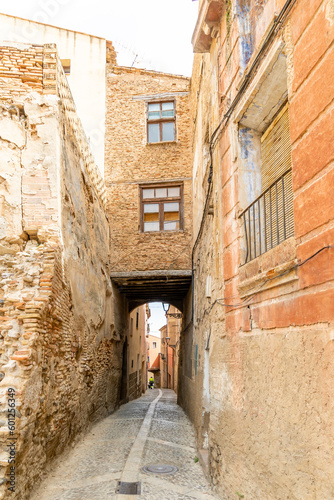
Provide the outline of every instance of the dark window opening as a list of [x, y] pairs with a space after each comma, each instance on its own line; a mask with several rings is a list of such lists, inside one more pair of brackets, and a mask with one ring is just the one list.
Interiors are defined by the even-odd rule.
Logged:
[[61, 59], [61, 61], [63, 68], [65, 74], [68, 75], [70, 74], [71, 66], [71, 60], [69, 59]]

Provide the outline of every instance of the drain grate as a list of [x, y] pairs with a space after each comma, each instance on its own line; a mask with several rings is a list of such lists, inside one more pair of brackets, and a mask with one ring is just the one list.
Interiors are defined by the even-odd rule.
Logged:
[[120, 494], [135, 495], [140, 495], [141, 493], [141, 489], [140, 482], [125, 482], [119, 481], [117, 486], [116, 493]]
[[166, 464], [163, 464], [159, 465], [150, 465], [143, 467], [143, 471], [153, 474], [158, 474], [169, 475], [173, 474], [178, 471], [178, 468], [172, 465]]

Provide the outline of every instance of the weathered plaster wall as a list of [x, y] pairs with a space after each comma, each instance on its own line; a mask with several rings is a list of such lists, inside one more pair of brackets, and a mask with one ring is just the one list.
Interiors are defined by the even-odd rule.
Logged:
[[[3, 77], [0, 69], [0, 82], [10, 83], [11, 94], [6, 90], [1, 96], [0, 140], [1, 144], [1, 223], [0, 244], [1, 288], [1, 355], [0, 359], [2, 416], [1, 425], [1, 498], [8, 498], [11, 483], [7, 482], [9, 470], [7, 443], [11, 436], [7, 425], [8, 389], [14, 387], [16, 399], [16, 430], [15, 491], [10, 498], [28, 498], [30, 490], [39, 479], [46, 465], [95, 420], [113, 411], [119, 401], [122, 343], [122, 334], [126, 327], [125, 303], [113, 288], [109, 278], [109, 224], [104, 211], [103, 184], [90, 154], [88, 145], [57, 57], [54, 46], [32, 47], [7, 46], [2, 52], [10, 54], [18, 69], [10, 79], [6, 69]], [[19, 70], [20, 61], [35, 51], [36, 55], [24, 70], [24, 76]], [[31, 89], [31, 78], [39, 79], [40, 88]], [[42, 76], [38, 65], [35, 71], [36, 62], [43, 64]]]
[[[189, 78], [181, 77], [131, 68], [123, 68], [107, 65], [106, 136], [105, 177], [108, 195], [107, 214], [113, 221], [111, 232], [112, 264], [114, 271], [137, 271], [169, 269], [190, 269], [190, 246], [192, 226], [192, 197], [191, 152], [189, 112]], [[140, 232], [139, 185], [145, 182], [168, 182], [177, 180], [184, 182], [185, 231], [153, 233]], [[146, 116], [145, 99], [137, 99], [138, 96], [156, 95], [170, 92], [175, 93], [176, 107], [177, 141], [169, 143], [146, 144]]]
[[[222, 128], [219, 144], [221, 183], [213, 176], [212, 193], [219, 189], [222, 195], [221, 244], [219, 248], [224, 263], [220, 269], [221, 295], [214, 293], [214, 277], [211, 298], [207, 296], [207, 275], [213, 275], [216, 268], [213, 249], [218, 235], [213, 228], [214, 216], [208, 212], [202, 236], [195, 252], [195, 296], [193, 344], [198, 345], [197, 372], [189, 381], [186, 376], [180, 393], [181, 400], [196, 424], [200, 446], [205, 444], [203, 429], [208, 428], [209, 469], [213, 483], [222, 497], [231, 500], [238, 494], [253, 500], [265, 498], [270, 500], [332, 498], [334, 494], [333, 474], [334, 448], [330, 436], [333, 432], [333, 339], [334, 311], [333, 288], [334, 250], [328, 247], [312, 257], [320, 249], [333, 244], [333, 141], [330, 134], [333, 105], [333, 10], [331, 1], [302, 2], [298, 0], [257, 69], [226, 127]], [[286, 59], [285, 82], [288, 91], [292, 156], [295, 236], [247, 264], [242, 265], [243, 232], [238, 215], [247, 205], [247, 183], [239, 181], [247, 169], [238, 133], [252, 104], [258, 105], [259, 114], [265, 103], [258, 100], [260, 87], [268, 82], [276, 47], [284, 47], [281, 53]], [[221, 116], [228, 111], [247, 72], [258, 53], [263, 38], [284, 2], [270, 1], [263, 3], [259, 12], [250, 2], [250, 19], [254, 19], [252, 38], [253, 47], [249, 62], [240, 50], [240, 7], [240, 2], [227, 2], [212, 43], [210, 55], [215, 49], [215, 42], [219, 44], [219, 100]], [[192, 403], [208, 410], [209, 426], [200, 421], [200, 413], [193, 412]], [[182, 365], [184, 372], [187, 334], [186, 330], [181, 347]], [[209, 329], [211, 333], [209, 345], [209, 361], [204, 357]], [[199, 151], [204, 142], [202, 133], [195, 133]], [[210, 396], [209, 403], [206, 395], [208, 361]], [[196, 83], [199, 93], [208, 91], [208, 86], [201, 87]], [[313, 258], [300, 267], [293, 267], [309, 257]], [[251, 159], [254, 165], [259, 162], [255, 155]]]

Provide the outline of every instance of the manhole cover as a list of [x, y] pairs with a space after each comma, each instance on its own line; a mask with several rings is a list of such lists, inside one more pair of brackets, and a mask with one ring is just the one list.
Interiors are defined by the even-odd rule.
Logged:
[[125, 482], [119, 481], [118, 484], [117, 488], [116, 493], [120, 494], [131, 495], [140, 495], [141, 491], [140, 482]]
[[169, 465], [164, 464], [160, 465], [149, 465], [142, 468], [146, 472], [154, 474], [165, 474], [163, 475], [173, 474], [178, 471], [178, 468], [172, 465]]

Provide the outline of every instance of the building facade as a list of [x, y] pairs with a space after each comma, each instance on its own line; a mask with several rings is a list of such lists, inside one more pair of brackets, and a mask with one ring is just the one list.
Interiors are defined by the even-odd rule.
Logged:
[[191, 276], [192, 200], [191, 146], [189, 106], [189, 78], [133, 68], [123, 68], [109, 63], [107, 68], [106, 133], [105, 178], [107, 193], [107, 211], [111, 224], [111, 253], [112, 279], [129, 298], [130, 308], [149, 301], [171, 299], [181, 308], [184, 295], [189, 287]]
[[125, 400], [130, 401], [139, 397], [146, 391], [147, 369], [147, 354], [146, 343], [147, 321], [149, 314], [149, 309], [146, 305], [142, 305], [132, 311], [129, 316], [129, 336], [126, 342], [128, 350], [128, 358], [127, 363], [128, 369], [128, 373], [125, 378], [128, 385]]
[[201, 0], [193, 40], [195, 56], [191, 98], [194, 129], [194, 201], [194, 243], [193, 252], [194, 274], [193, 317], [186, 318], [181, 342], [181, 372], [186, 381], [180, 386], [179, 399], [195, 423], [199, 442], [207, 458], [211, 478], [222, 498], [231, 499], [238, 493], [250, 499], [332, 498], [334, 494], [332, 467], [334, 451], [329, 435], [333, 429], [332, 419], [334, 366], [332, 357], [334, 308], [333, 189], [333, 57], [334, 11], [332, 1], [231, 1]]
[[166, 324], [160, 329], [161, 335], [161, 379], [162, 387], [174, 390], [177, 394], [178, 380], [179, 350], [182, 319], [182, 315], [178, 309], [171, 305], [170, 305], [166, 313]]
[[150, 377], [154, 377], [154, 388], [161, 388], [161, 337], [160, 337], [151, 334], [147, 336], [147, 346], [148, 368], [148, 381]]

